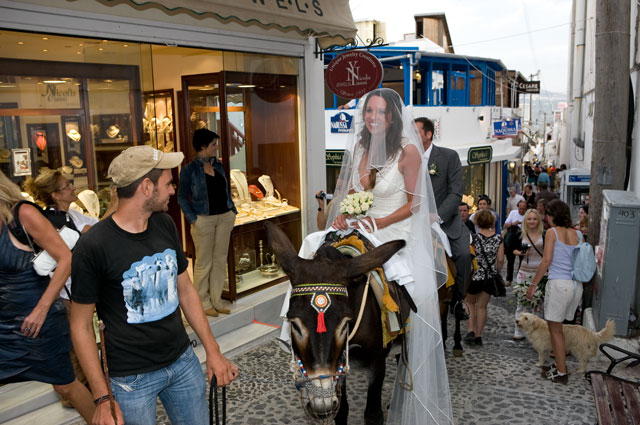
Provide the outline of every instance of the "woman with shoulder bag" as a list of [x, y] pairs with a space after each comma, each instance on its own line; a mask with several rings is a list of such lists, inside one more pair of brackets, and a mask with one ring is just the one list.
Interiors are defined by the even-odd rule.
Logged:
[[[516, 320], [523, 312], [532, 312], [541, 316], [542, 308], [542, 299], [544, 292], [542, 288], [536, 299], [532, 300], [527, 300], [526, 293], [541, 262], [543, 257], [544, 245], [543, 225], [542, 218], [536, 209], [528, 209], [524, 215], [524, 222], [518, 248], [513, 250], [513, 254], [521, 257], [520, 268], [516, 277], [516, 284], [514, 288], [517, 304], [515, 315]], [[513, 340], [521, 340], [526, 337], [516, 323]]]
[[[38, 206], [24, 200], [18, 187], [0, 171], [0, 324], [0, 384], [34, 380], [52, 384], [56, 392], [69, 398], [74, 406], [87, 422], [91, 423], [94, 407], [89, 391], [75, 378], [69, 355], [71, 348], [70, 332], [63, 303], [57, 297], [71, 271], [71, 252]], [[37, 275], [33, 267], [32, 260], [35, 255], [30, 245], [35, 245], [49, 252], [58, 265], [51, 278]]]
[[[98, 220], [70, 208], [71, 204], [78, 200], [75, 186], [58, 170], [45, 170], [36, 179], [28, 178], [23, 185], [25, 191], [32, 195], [35, 200], [44, 207], [44, 215], [58, 231], [64, 226], [76, 231], [80, 234], [86, 233]], [[64, 300], [68, 312], [70, 307], [70, 300], [71, 281], [69, 277], [60, 293], [60, 297]], [[102, 219], [108, 217], [117, 207], [117, 195], [114, 187], [111, 191], [111, 201]]]
[[[23, 185], [25, 191], [31, 194], [37, 202], [45, 207], [44, 215], [58, 231], [64, 226], [81, 234], [86, 233], [98, 220], [70, 208], [71, 204], [79, 199], [75, 192], [76, 188], [63, 175], [59, 170], [45, 170], [36, 179], [28, 178]], [[68, 277], [59, 295], [65, 307], [68, 318], [70, 315], [71, 303], [70, 299], [71, 291], [71, 278]], [[75, 375], [82, 384], [87, 384], [87, 379], [81, 367], [74, 350], [70, 350], [70, 354]], [[117, 207], [117, 195], [114, 188], [111, 193], [111, 201], [107, 210], [102, 218], [108, 217]], [[72, 403], [67, 397], [61, 396], [61, 403], [67, 407], [71, 407]]]
[[473, 240], [478, 268], [474, 273], [465, 300], [469, 310], [468, 333], [464, 339], [468, 344], [482, 345], [482, 334], [486, 320], [488, 304], [492, 295], [497, 296], [505, 296], [505, 290], [504, 283], [499, 275], [499, 270], [501, 270], [504, 262], [504, 246], [502, 238], [495, 230], [495, 218], [490, 210], [481, 210], [475, 213], [475, 223], [479, 230]]
[[543, 367], [542, 376], [552, 382], [566, 384], [568, 380], [563, 321], [573, 319], [577, 308], [581, 300], [583, 290], [582, 283], [572, 280], [572, 259], [573, 251], [582, 240], [581, 232], [573, 229], [569, 206], [565, 203], [557, 199], [550, 202], [547, 213], [552, 227], [546, 233], [544, 255], [531, 284], [527, 292], [527, 298], [532, 299], [538, 285], [548, 270], [548, 281], [545, 288], [544, 311], [544, 317], [548, 324], [553, 352], [557, 366]]

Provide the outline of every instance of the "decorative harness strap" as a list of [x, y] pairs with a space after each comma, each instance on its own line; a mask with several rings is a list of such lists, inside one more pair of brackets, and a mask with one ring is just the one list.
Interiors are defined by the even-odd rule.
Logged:
[[324, 314], [327, 311], [331, 304], [331, 300], [330, 295], [341, 296], [348, 296], [347, 288], [343, 285], [339, 284], [308, 284], [296, 285], [292, 290], [291, 296], [311, 296], [311, 305], [318, 314], [317, 319], [317, 327], [316, 332], [321, 333], [328, 332], [325, 325]]

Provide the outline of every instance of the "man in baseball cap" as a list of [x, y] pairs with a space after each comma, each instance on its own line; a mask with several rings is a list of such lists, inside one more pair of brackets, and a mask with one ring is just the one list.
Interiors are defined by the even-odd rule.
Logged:
[[144, 145], [131, 147], [120, 153], [111, 163], [108, 170], [108, 174], [117, 188], [125, 187], [139, 179], [154, 169], [170, 169], [175, 168], [181, 164], [184, 158], [183, 152], [169, 153], [165, 153], [149, 146]]
[[[206, 384], [199, 361], [191, 346], [182, 321], [181, 310], [201, 341], [206, 353], [207, 377], [216, 376], [218, 385], [225, 386], [238, 376], [238, 368], [223, 356], [213, 336], [198, 295], [187, 271], [187, 262], [176, 227], [171, 217], [166, 214], [170, 197], [175, 193], [170, 169], [178, 166], [184, 158], [183, 153], [164, 153], [148, 146], [135, 146], [127, 149], [112, 161], [108, 173], [117, 188], [119, 203], [115, 212], [92, 227], [75, 247], [72, 262], [72, 303], [71, 320], [72, 338], [77, 347], [77, 355], [89, 381], [96, 406], [94, 423], [112, 422], [110, 404], [114, 404], [118, 425], [125, 423], [155, 423], [156, 398], [162, 393], [164, 401], [171, 401], [168, 411], [171, 423], [200, 424], [207, 422]], [[100, 319], [105, 323], [105, 340], [113, 397], [109, 393], [102, 371], [93, 333], [93, 312], [96, 305]], [[162, 376], [174, 376], [174, 380], [158, 379]]]

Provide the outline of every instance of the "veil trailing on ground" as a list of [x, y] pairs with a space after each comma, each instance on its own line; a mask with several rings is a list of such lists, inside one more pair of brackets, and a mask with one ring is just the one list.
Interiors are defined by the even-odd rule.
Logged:
[[[408, 344], [408, 366], [400, 364], [387, 424], [452, 424], [452, 419], [448, 381], [441, 333], [437, 290], [447, 279], [446, 259], [442, 242], [433, 229], [439, 228], [437, 212], [426, 161], [423, 157], [423, 146], [414, 122], [413, 114], [403, 103], [399, 95], [391, 89], [376, 89], [361, 98], [355, 114], [327, 223], [329, 228], [339, 212], [340, 201], [349, 193], [362, 191], [361, 178], [368, 174], [371, 179], [384, 180], [392, 167], [402, 165], [401, 173], [404, 181], [399, 184], [393, 183], [398, 192], [404, 192], [411, 201], [411, 215], [403, 225], [407, 225], [405, 254], [414, 282], [406, 286], [418, 308], [417, 313], [411, 314]], [[407, 390], [405, 385], [412, 383], [412, 391]]]

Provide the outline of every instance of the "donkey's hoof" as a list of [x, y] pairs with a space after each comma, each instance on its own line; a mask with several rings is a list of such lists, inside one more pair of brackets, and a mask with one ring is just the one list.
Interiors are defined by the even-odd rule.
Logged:
[[453, 349], [452, 352], [455, 358], [456, 357], [462, 357], [463, 355], [463, 350], [461, 349]]

